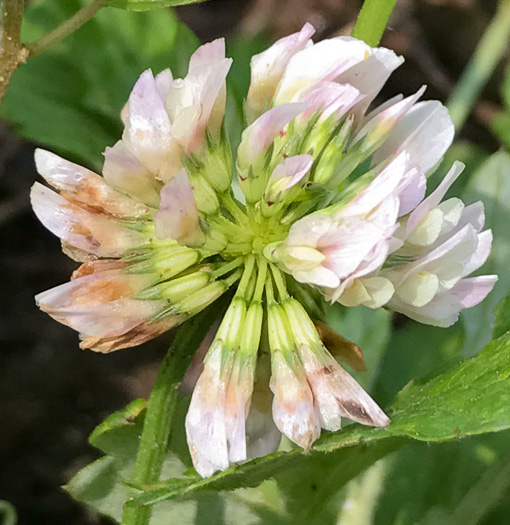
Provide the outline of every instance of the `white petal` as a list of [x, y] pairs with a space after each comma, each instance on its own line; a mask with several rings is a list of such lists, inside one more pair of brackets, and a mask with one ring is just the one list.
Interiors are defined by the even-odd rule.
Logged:
[[186, 430], [187, 440], [195, 469], [203, 477], [208, 477], [218, 470], [225, 470], [229, 465], [227, 438], [225, 416], [225, 397], [226, 389], [225, 374], [229, 372], [224, 369], [222, 375], [221, 356], [221, 345], [213, 343], [204, 363], [204, 370], [196, 384], [186, 418]]
[[493, 236], [490, 229], [478, 234], [478, 244], [476, 249], [472, 255], [462, 262], [463, 269], [462, 276], [465, 277], [479, 268], [486, 262], [490, 254]]
[[148, 169], [155, 173], [159, 172], [162, 168], [169, 145], [172, 140], [171, 125], [163, 102], [160, 96], [152, 71], [146, 70], [137, 81], [129, 97], [129, 117], [125, 132], [133, 152]]
[[275, 93], [278, 84], [289, 61], [294, 54], [311, 44], [310, 38], [316, 32], [311, 24], [306, 23], [300, 31], [283, 38], [277, 41], [265, 51], [252, 57], [251, 62], [251, 80], [246, 103], [246, 110], [249, 123], [253, 121], [257, 116], [270, 107], [270, 103]]
[[446, 108], [439, 101], [427, 101], [416, 104], [402, 119], [385, 142], [375, 153], [373, 157], [373, 164], [376, 165], [384, 159], [399, 151], [406, 149], [410, 155], [411, 162], [419, 167], [425, 174], [439, 162], [450, 145], [453, 139], [455, 131], [453, 123]]
[[276, 93], [275, 104], [282, 104], [290, 101], [297, 92], [303, 88], [310, 87], [319, 82], [333, 80], [349, 69], [363, 61], [371, 54], [372, 49], [362, 41], [349, 37], [336, 37], [336, 38], [324, 40], [295, 54], [289, 62]]
[[211, 42], [202, 45], [191, 55], [189, 63], [189, 72], [190, 72], [197, 68], [207, 65], [215, 65], [220, 62], [225, 58], [225, 42], [224, 38], [219, 38]]
[[437, 240], [442, 230], [444, 222], [444, 215], [440, 208], [434, 208], [428, 212], [421, 222], [414, 227], [407, 237], [406, 241], [417, 246], [430, 246]]
[[127, 147], [124, 141], [120, 140], [111, 148], [107, 147], [104, 154], [105, 158], [103, 173], [105, 179], [108, 184], [114, 188], [124, 192], [142, 202], [150, 206], [155, 207], [159, 206], [159, 190], [161, 185], [156, 179], [154, 174], [147, 169]]
[[155, 78], [155, 81], [157, 89], [162, 101], [165, 101], [169, 90], [171, 85], [173, 81], [173, 77], [170, 69], [168, 68], [159, 73]]
[[396, 297], [390, 301], [389, 305], [392, 309], [404, 314], [413, 319], [425, 324], [443, 327], [448, 327], [455, 323], [461, 310], [475, 306], [485, 299], [492, 289], [498, 278], [494, 275], [486, 275], [467, 279], [463, 279], [456, 284], [452, 289], [438, 295], [429, 303], [422, 308], [415, 308], [399, 301]]
[[402, 152], [388, 163], [365, 189], [344, 207], [340, 211], [338, 215], [343, 216], [363, 215], [367, 214], [392, 194], [396, 193], [397, 188], [403, 179], [408, 169], [408, 156], [406, 152]]
[[433, 273], [422, 271], [413, 275], [398, 286], [395, 293], [403, 301], [415, 307], [421, 307], [429, 303], [435, 296], [439, 289], [439, 278]]
[[356, 106], [356, 112], [361, 114], [364, 113], [387, 80], [393, 71], [401, 65], [404, 61], [403, 57], [398, 56], [391, 50], [384, 48], [373, 48], [369, 57], [348, 70], [337, 78], [337, 81], [341, 83], [347, 83], [358, 89], [364, 96], [363, 100]]
[[[310, 170], [314, 160], [312, 156], [307, 154], [301, 154], [284, 159], [273, 171], [268, 181], [268, 191], [271, 191], [271, 186], [275, 184], [279, 180], [278, 187], [282, 191], [288, 190], [298, 184]], [[281, 182], [285, 182], [282, 186]]]
[[437, 207], [442, 200], [448, 190], [462, 172], [464, 168], [464, 164], [457, 161], [452, 166], [452, 167], [438, 186], [435, 191], [430, 194], [411, 214], [407, 223], [407, 231], [410, 232], [423, 220], [429, 211]]
[[280, 354], [274, 354], [272, 361], [272, 374], [270, 382], [270, 387], [274, 394], [273, 407], [273, 418], [278, 429], [291, 440], [306, 450], [310, 448], [313, 443], [320, 435], [320, 425], [319, 418], [314, 406], [312, 393], [304, 375], [297, 377]]
[[306, 105], [302, 103], [289, 103], [274, 108], [266, 112], [243, 131], [241, 142], [238, 149], [238, 162], [242, 167], [246, 167], [255, 162], [268, 148], [278, 133], [294, 118], [306, 109]]
[[[320, 119], [323, 120], [333, 115], [339, 119], [358, 102], [363, 99], [363, 95], [355, 88], [348, 84], [339, 84], [336, 82], [322, 82], [317, 87], [307, 91], [302, 99], [308, 106], [307, 110], [297, 119], [304, 123], [318, 111], [322, 111]], [[299, 92], [295, 99], [301, 99]]]

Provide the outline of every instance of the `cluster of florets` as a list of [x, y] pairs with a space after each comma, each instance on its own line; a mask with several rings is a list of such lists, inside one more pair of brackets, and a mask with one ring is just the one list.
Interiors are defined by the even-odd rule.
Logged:
[[82, 347], [102, 352], [138, 345], [183, 322], [232, 289], [233, 299], [186, 377], [194, 392], [185, 425], [195, 469], [203, 476], [276, 449], [282, 433], [307, 450], [319, 435], [320, 429], [339, 430], [342, 417], [368, 425], [385, 426], [390, 420], [352, 377], [338, 363], [335, 357], [361, 367], [358, 347], [334, 333], [325, 325], [324, 299], [347, 306], [386, 307], [425, 323], [446, 327], [456, 321], [460, 310], [481, 302], [495, 284], [496, 276], [466, 277], [485, 262], [491, 247], [491, 231], [483, 231], [484, 216], [481, 202], [466, 206], [457, 198], [442, 200], [463, 167], [457, 162], [439, 186], [426, 198], [426, 175], [437, 164], [452, 141], [454, 130], [446, 109], [437, 101], [417, 102], [423, 90], [407, 98], [397, 97], [367, 113], [367, 109], [402, 58], [385, 48], [372, 48], [355, 38], [339, 37], [312, 44], [313, 28], [307, 23], [299, 33], [290, 35], [251, 60], [251, 83], [245, 104], [247, 122], [234, 161], [223, 123], [226, 97], [225, 80], [231, 64], [221, 39], [202, 46], [191, 57], [187, 77], [175, 80], [168, 69], [155, 76], [148, 70], [140, 76], [121, 115], [125, 127], [122, 139], [106, 151], [102, 176], [39, 149], [35, 155], [39, 172], [59, 193], [37, 183], [32, 190], [32, 205], [41, 222], [62, 239], [63, 251], [82, 264], [69, 282], [36, 296], [39, 306], [57, 320], [79, 331]]

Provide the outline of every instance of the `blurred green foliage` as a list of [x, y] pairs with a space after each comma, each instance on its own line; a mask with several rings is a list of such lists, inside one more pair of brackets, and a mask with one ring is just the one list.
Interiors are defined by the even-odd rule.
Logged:
[[[0, 117], [9, 122], [17, 133], [95, 169], [99, 169], [102, 164], [101, 155], [107, 145], [112, 145], [122, 134], [120, 112], [136, 79], [146, 69], [151, 68], [156, 73], [169, 66], [177, 77], [186, 74], [189, 57], [198, 45], [197, 39], [186, 26], [180, 24], [172, 10], [164, 9], [135, 14], [112, 8], [104, 8], [83, 27], [44, 53], [31, 59], [15, 72], [0, 111]], [[22, 28], [22, 40], [27, 41], [35, 40], [73, 14], [84, 4], [79, 0], [35, 0], [27, 7]]]

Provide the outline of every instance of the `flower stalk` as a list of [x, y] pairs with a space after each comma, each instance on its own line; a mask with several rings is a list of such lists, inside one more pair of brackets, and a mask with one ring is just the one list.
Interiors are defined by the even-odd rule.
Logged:
[[[217, 306], [212, 309], [208, 309], [183, 325], [176, 335], [160, 368], [151, 393], [146, 413], [135, 465], [131, 481], [133, 485], [138, 486], [157, 482], [161, 473], [162, 465], [166, 454], [169, 437], [172, 429], [172, 423], [179, 395], [179, 386], [197, 348], [209, 329], [214, 319]], [[146, 525], [149, 523], [152, 507], [125, 506], [122, 522], [123, 525]]]

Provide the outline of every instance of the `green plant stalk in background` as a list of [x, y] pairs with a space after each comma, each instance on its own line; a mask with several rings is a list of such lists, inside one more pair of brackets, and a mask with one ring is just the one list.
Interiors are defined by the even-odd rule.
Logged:
[[35, 56], [43, 52], [57, 42], [66, 37], [78, 29], [95, 15], [100, 9], [106, 5], [106, 0], [93, 0], [91, 3], [86, 5], [72, 16], [57, 27], [42, 37], [33, 42], [25, 43], [24, 46], [28, 51], [28, 57]]
[[371, 46], [377, 46], [381, 39], [391, 14], [395, 6], [397, 0], [365, 0], [353, 30], [352, 35], [355, 37], [364, 41]]
[[[168, 441], [179, 394], [179, 388], [185, 373], [189, 366], [196, 350], [211, 326], [218, 309], [216, 304], [213, 309], [209, 309], [184, 324], [177, 333], [161, 365], [152, 390], [144, 422], [136, 461], [131, 481], [136, 486], [154, 483], [159, 481], [163, 462], [167, 452]], [[149, 523], [150, 517], [152, 511], [151, 507], [127, 506], [124, 511], [122, 525], [145, 525]]]
[[10, 80], [12, 74], [20, 64], [26, 60], [26, 53], [20, 43], [20, 34], [23, 10], [24, 4], [24, 0], [0, 0], [0, 104], [2, 100]]
[[449, 100], [447, 106], [455, 126], [459, 130], [463, 125], [475, 103], [482, 89], [502, 57], [508, 45], [510, 34], [510, 0], [500, 0], [498, 9], [492, 21], [480, 41], [468, 65], [464, 71]]

